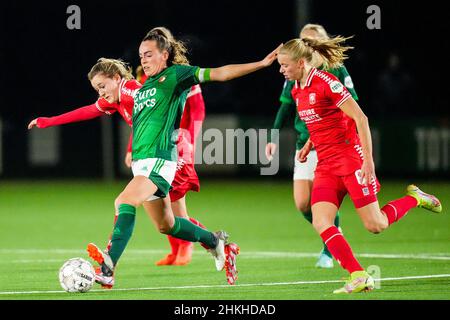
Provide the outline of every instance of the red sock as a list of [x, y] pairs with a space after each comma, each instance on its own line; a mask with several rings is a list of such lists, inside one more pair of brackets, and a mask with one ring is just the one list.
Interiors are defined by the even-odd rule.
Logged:
[[417, 206], [417, 201], [414, 197], [410, 196], [405, 196], [405, 197], [392, 201], [385, 205], [381, 210], [387, 217], [389, 225], [399, 220], [406, 215], [409, 210]]
[[356, 271], [360, 271], [364, 270], [354, 256], [352, 251], [349, 245], [342, 234], [339, 231], [337, 227], [333, 226], [327, 229], [320, 234], [324, 242], [333, 256], [340, 264], [340, 265], [350, 273]]
[[[197, 220], [191, 217], [190, 216], [189, 220], [196, 225], [206, 230], [206, 227], [201, 223]], [[209, 247], [204, 244], [200, 242], [200, 245], [207, 250], [210, 249]]]
[[181, 242], [181, 241], [185, 241], [184, 240], [176, 238], [170, 235], [167, 235], [167, 237], [169, 241], [171, 248], [171, 252], [173, 255], [177, 255], [178, 249]]

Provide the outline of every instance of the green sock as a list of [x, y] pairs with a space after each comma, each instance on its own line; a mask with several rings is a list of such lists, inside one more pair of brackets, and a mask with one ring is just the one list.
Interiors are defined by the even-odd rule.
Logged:
[[[340, 215], [339, 211], [338, 211], [335, 218], [334, 223], [334, 225], [338, 228], [339, 228], [340, 216]], [[328, 249], [328, 248], [325, 244], [324, 242], [324, 244], [323, 253], [330, 257], [331, 259], [332, 257], [332, 255]]]
[[312, 224], [312, 214], [311, 210], [305, 213], [303, 213], [303, 217], [310, 223]]
[[338, 211], [335, 218], [334, 223], [334, 225], [338, 228], [339, 228], [340, 220], [340, 212]]
[[135, 223], [136, 209], [135, 207], [127, 204], [120, 204], [118, 208], [119, 214], [116, 223], [114, 227], [112, 236], [111, 241], [111, 247], [108, 253], [110, 256], [114, 264], [115, 265], [124, 251], [129, 240], [131, 238]]
[[217, 240], [213, 233], [197, 226], [187, 219], [178, 217], [175, 217], [175, 223], [173, 227], [170, 231], [169, 234], [177, 238], [185, 240], [192, 242], [200, 242], [204, 244], [210, 248], [215, 248], [217, 244]]

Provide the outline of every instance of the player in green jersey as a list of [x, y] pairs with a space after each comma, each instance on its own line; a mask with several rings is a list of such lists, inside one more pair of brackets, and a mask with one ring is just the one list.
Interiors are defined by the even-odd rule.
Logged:
[[198, 226], [183, 218], [174, 216], [168, 194], [175, 174], [177, 162], [177, 149], [175, 143], [178, 135], [174, 128], [182, 112], [181, 108], [184, 104], [189, 88], [196, 84], [212, 81], [227, 81], [256, 71], [271, 65], [276, 58], [279, 47], [258, 62], [229, 65], [216, 68], [201, 68], [188, 65], [184, 50], [180, 43], [157, 32], [149, 32], [142, 41], [139, 48], [139, 54], [142, 67], [148, 79], [135, 95], [133, 113], [132, 169], [134, 177], [115, 200], [115, 206], [119, 213], [113, 232], [109, 253], [102, 252], [93, 242], [88, 245], [89, 256], [99, 263], [101, 268], [96, 277], [97, 282], [111, 287], [114, 283], [114, 269], [132, 234], [135, 221], [136, 207], [142, 205], [152, 220], [159, 232], [192, 242], [200, 242], [208, 247], [215, 260], [217, 271], [225, 269], [228, 282], [233, 285], [238, 275], [235, 264], [236, 256], [239, 252], [239, 247], [233, 243], [227, 243], [227, 235], [223, 230], [213, 233]]
[[[293, 179], [294, 199], [296, 207], [303, 215], [308, 222], [312, 223], [312, 216], [310, 203], [310, 199], [312, 184], [314, 177], [314, 173], [317, 163], [317, 156], [314, 150], [309, 154], [308, 159], [305, 163], [300, 163], [297, 158], [298, 151], [300, 150], [309, 138], [309, 133], [304, 122], [298, 117], [295, 102], [292, 97], [291, 92], [295, 82], [286, 80], [280, 98], [281, 105], [278, 111], [273, 125], [273, 129], [280, 130], [285, 123], [287, 118], [295, 118], [294, 123], [294, 127], [297, 134], [295, 162]], [[339, 68], [326, 69], [326, 71], [335, 75], [346, 87], [356, 101], [358, 97], [354, 88], [352, 80], [345, 66], [341, 65]], [[315, 24], [307, 24], [302, 29], [300, 33], [300, 38], [327, 39], [330, 38], [323, 26]], [[333, 268], [333, 257], [324, 243], [323, 248], [316, 263], [316, 267], [321, 268]], [[266, 155], [270, 160], [278, 147], [275, 143], [269, 142], [266, 147]], [[323, 63], [319, 56], [315, 56], [314, 66], [324, 70]], [[340, 216], [338, 211], [335, 221], [335, 225], [339, 228], [339, 222]]]

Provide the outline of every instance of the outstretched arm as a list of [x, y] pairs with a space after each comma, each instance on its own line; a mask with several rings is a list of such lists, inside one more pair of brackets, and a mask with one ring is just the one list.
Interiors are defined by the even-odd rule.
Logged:
[[89, 120], [106, 114], [97, 109], [96, 105], [92, 104], [84, 107], [79, 108], [74, 110], [57, 116], [51, 117], [40, 117], [33, 120], [28, 124], [28, 129], [32, 129], [34, 127], [41, 128], [45, 128], [75, 122]]
[[210, 81], [226, 81], [243, 76], [256, 71], [263, 68], [270, 66], [276, 58], [279, 50], [282, 46], [282, 44], [273, 51], [266, 56], [263, 60], [256, 62], [241, 64], [231, 64], [216, 68], [211, 68], [209, 77]]

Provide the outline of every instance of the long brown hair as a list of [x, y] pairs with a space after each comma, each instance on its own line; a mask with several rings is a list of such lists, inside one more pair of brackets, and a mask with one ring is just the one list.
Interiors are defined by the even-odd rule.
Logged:
[[119, 59], [104, 58], [100, 58], [94, 66], [93, 66], [88, 74], [88, 79], [91, 81], [98, 74], [102, 74], [109, 78], [113, 78], [117, 74], [122, 78], [129, 80], [134, 78], [132, 73], [132, 69], [123, 61]]
[[297, 60], [304, 59], [309, 63], [311, 63], [314, 53], [317, 53], [323, 61], [324, 68], [327, 69], [336, 68], [342, 65], [343, 61], [348, 58], [346, 51], [354, 48], [349, 46], [344, 46], [343, 43], [352, 37], [337, 36], [329, 39], [314, 39], [310, 38], [298, 39], [300, 38], [293, 39], [284, 44], [279, 53], [282, 54], [288, 54], [292, 59]]
[[186, 56], [187, 52], [187, 48], [185, 47], [184, 43], [174, 38], [170, 30], [164, 27], [155, 27], [148, 32], [142, 41], [143, 42], [152, 40], [156, 41], [158, 48], [161, 52], [165, 50], [169, 53], [169, 57], [167, 62], [168, 66], [174, 64], [178, 64], [189, 65], [189, 61]]

